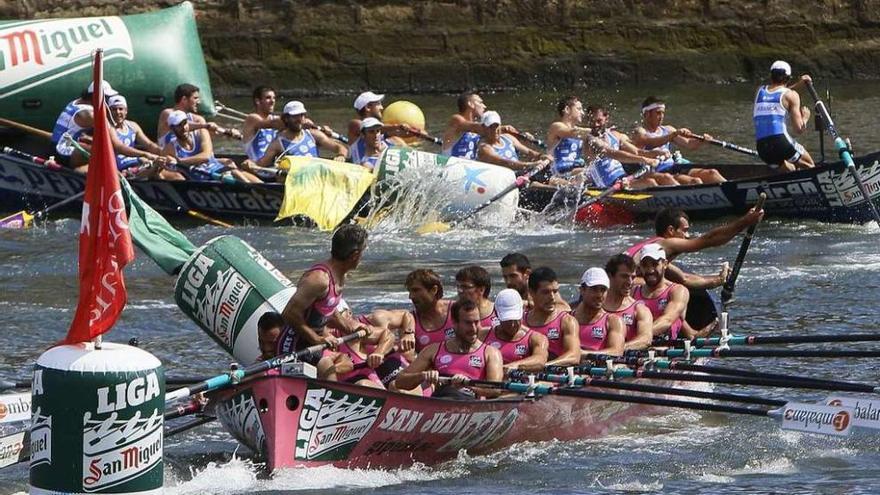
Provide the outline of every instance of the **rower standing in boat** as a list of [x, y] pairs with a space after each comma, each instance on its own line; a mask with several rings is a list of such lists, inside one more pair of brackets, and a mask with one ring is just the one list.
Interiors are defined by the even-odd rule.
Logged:
[[593, 267], [585, 271], [582, 276], [579, 290], [580, 294], [580, 303], [570, 312], [577, 321], [578, 326], [582, 361], [595, 354], [621, 356], [624, 350], [625, 332], [624, 327], [619, 317], [604, 310], [603, 306], [610, 286], [610, 281], [604, 269]]
[[382, 154], [388, 147], [406, 145], [403, 141], [395, 137], [386, 137], [382, 134], [383, 124], [380, 120], [372, 117], [367, 117], [361, 121], [361, 134], [359, 140], [363, 145], [363, 152], [356, 152], [356, 147], [353, 146], [350, 151], [350, 157], [353, 163], [363, 166], [371, 170], [375, 168]]
[[585, 114], [582, 103], [577, 96], [567, 96], [558, 102], [557, 107], [558, 118], [549, 126], [546, 142], [548, 152], [552, 154], [554, 159], [552, 171], [555, 176], [567, 176], [582, 173], [584, 165], [583, 154], [584, 141], [594, 139], [590, 134], [590, 129], [581, 126]]
[[416, 354], [432, 343], [438, 343], [452, 337], [454, 333], [454, 326], [451, 314], [452, 301], [443, 300], [443, 286], [439, 275], [429, 269], [416, 269], [407, 275], [405, 285], [414, 308], [412, 312], [413, 327], [412, 332], [403, 336], [402, 340], [412, 340], [412, 346], [406, 343], [405, 350], [415, 349]]
[[158, 145], [147, 137], [140, 126], [135, 122], [127, 119], [128, 108], [126, 99], [121, 95], [117, 94], [109, 98], [108, 102], [115, 132], [120, 142], [131, 148], [138, 146], [145, 152], [147, 156], [137, 156], [122, 154], [116, 154], [117, 169], [127, 177], [150, 178], [159, 178], [165, 180], [186, 180], [182, 174], [164, 168], [165, 163], [176, 160], [169, 157], [158, 157], [162, 150]]
[[688, 329], [683, 328], [689, 297], [689, 293], [684, 286], [668, 281], [665, 277], [665, 273], [668, 262], [664, 251], [661, 245], [654, 243], [650, 243], [641, 248], [636, 257], [640, 271], [646, 284], [636, 286], [633, 292], [634, 299], [642, 301], [651, 312], [653, 317], [652, 333], [654, 337], [661, 337], [674, 340], [681, 336], [685, 338], [690, 338], [702, 335], [692, 335]]
[[273, 168], [278, 160], [286, 156], [306, 156], [319, 157], [319, 148], [327, 149], [333, 154], [336, 161], [345, 161], [347, 150], [345, 146], [333, 140], [321, 131], [317, 129], [304, 129], [304, 124], [307, 118], [307, 110], [301, 101], [291, 101], [284, 105], [282, 118], [285, 128], [268, 147], [264, 155], [256, 164], [261, 168]]
[[670, 173], [682, 185], [703, 183], [708, 184], [724, 182], [726, 180], [716, 169], [693, 168], [689, 166], [689, 161], [681, 157], [679, 152], [672, 150], [672, 146], [689, 150], [696, 150], [703, 145], [704, 140], [709, 140], [713, 137], [704, 133], [701, 139], [697, 139], [689, 129], [683, 128], [677, 128], [663, 124], [666, 111], [666, 102], [656, 97], [650, 96], [643, 101], [641, 108], [642, 122], [635, 130], [632, 137], [633, 144], [641, 149], [648, 150], [660, 149], [669, 152], [669, 157], [662, 160], [655, 169], [659, 172]]
[[[412, 389], [421, 384], [431, 385], [437, 387], [432, 396], [465, 399], [469, 399], [477, 395], [485, 397], [493, 397], [500, 394], [497, 390], [474, 387], [460, 388], [469, 380], [480, 380], [499, 381], [503, 379], [503, 366], [501, 354], [498, 350], [479, 339], [481, 329], [479, 308], [472, 301], [465, 299], [453, 303], [451, 309], [454, 326], [454, 334], [451, 339], [429, 345], [420, 352], [414, 362], [399, 375], [395, 382], [398, 389]], [[440, 385], [440, 377], [452, 378], [450, 385]]]
[[483, 328], [491, 328], [495, 326], [499, 323], [493, 302], [489, 298], [491, 290], [491, 279], [489, 274], [483, 267], [472, 265], [461, 269], [456, 273], [455, 278], [457, 285], [458, 298], [470, 300], [478, 307], [480, 314], [480, 323]]
[[548, 359], [548, 342], [545, 336], [530, 329], [522, 324], [523, 314], [523, 300], [517, 290], [508, 288], [499, 292], [495, 300], [495, 305], [500, 323], [491, 329], [485, 330], [480, 337], [490, 346], [499, 350], [502, 360], [505, 374], [510, 370], [516, 369], [533, 372], [542, 371]]
[[547, 364], [565, 366], [580, 364], [581, 352], [577, 321], [568, 311], [560, 309], [556, 302], [559, 298], [559, 283], [555, 272], [547, 267], [539, 267], [530, 274], [528, 282], [529, 293], [533, 303], [531, 310], [525, 315], [524, 324], [532, 330], [544, 335], [548, 340], [549, 360]]
[[794, 133], [800, 135], [805, 131], [811, 114], [809, 108], [801, 105], [800, 95], [794, 89], [812, 80], [809, 75], [802, 75], [798, 81], [790, 86], [786, 86], [792, 75], [790, 64], [780, 60], [773, 63], [770, 70], [770, 83], [759, 88], [755, 97], [753, 116], [757, 152], [764, 162], [774, 167], [780, 166], [789, 171], [814, 167], [813, 160], [807, 151], [789, 135], [786, 125], [786, 117], [790, 120]]
[[201, 181], [219, 180], [229, 176], [239, 181], [249, 183], [258, 183], [262, 182], [259, 178], [249, 172], [238, 170], [234, 162], [228, 159], [215, 157], [213, 153], [213, 144], [209, 132], [204, 128], [193, 130], [189, 129], [191, 124], [185, 112], [181, 111], [175, 111], [168, 114], [167, 123], [172, 135], [163, 149], [163, 156], [175, 158], [178, 168], [185, 169], [184, 174], [188, 180]]
[[[279, 340], [278, 354], [289, 354], [317, 344], [328, 344], [332, 350], [338, 346], [339, 340], [324, 328], [333, 319], [336, 327], [353, 331], [366, 326], [348, 317], [338, 310], [347, 274], [358, 267], [367, 243], [367, 233], [361, 226], [348, 224], [340, 227], [333, 234], [330, 258], [314, 265], [303, 273], [299, 280], [294, 294], [286, 305], [282, 315], [288, 326]], [[313, 353], [300, 360], [315, 365], [321, 357], [321, 353]]]
[[[590, 178], [596, 187], [603, 188], [611, 187], [615, 182], [627, 175], [621, 162], [634, 163], [640, 163], [654, 168], [659, 162], [658, 158], [666, 157], [665, 152], [640, 150], [630, 142], [627, 136], [609, 127], [610, 121], [610, 115], [606, 108], [599, 106], [590, 106], [587, 110], [592, 134], [596, 139], [589, 141], [583, 150], [589, 165], [587, 169]], [[626, 179], [624, 186], [630, 189], [635, 189], [678, 184], [669, 173], [650, 172], [637, 179]]]
[[[484, 128], [483, 137], [479, 144], [477, 158], [480, 161], [505, 167], [518, 172], [531, 170], [539, 166], [548, 166], [552, 161], [552, 157], [533, 150], [520, 143], [518, 139], [512, 135], [503, 132], [500, 116], [496, 111], [488, 111], [483, 114], [481, 121]], [[528, 161], [521, 161], [519, 156], [524, 156]]]
[[478, 145], [484, 132], [481, 119], [486, 109], [485, 105], [480, 95], [471, 91], [466, 91], [458, 96], [457, 100], [458, 112], [450, 117], [443, 135], [443, 144], [441, 154], [446, 156], [457, 157], [473, 160], [477, 158]]
[[258, 162], [262, 158], [270, 144], [274, 141], [279, 131], [283, 126], [282, 122], [274, 112], [276, 101], [276, 93], [273, 88], [266, 86], [257, 86], [253, 92], [253, 98], [254, 112], [247, 115], [244, 122], [242, 131], [245, 153], [248, 159], [254, 162]]
[[212, 122], [207, 122], [203, 116], [197, 114], [200, 97], [200, 89], [194, 85], [185, 83], [177, 86], [174, 95], [175, 103], [174, 107], [163, 109], [159, 116], [157, 128], [157, 144], [164, 149], [173, 136], [170, 127], [167, 123], [169, 115], [175, 111], [184, 112], [190, 124], [190, 129], [194, 131], [205, 129], [215, 135], [224, 135], [234, 139], [241, 139], [241, 133], [235, 129], [221, 127]]
[[602, 307], [607, 311], [619, 317], [624, 325], [624, 350], [641, 350], [649, 348], [653, 341], [653, 317], [649, 309], [640, 301], [635, 300], [632, 296], [633, 284], [636, 273], [636, 264], [631, 256], [624, 254], [619, 254], [610, 258], [606, 265], [605, 270], [609, 278], [610, 286]]
[[[523, 299], [526, 311], [530, 310], [533, 305], [528, 287], [528, 283], [531, 272], [531, 265], [529, 260], [524, 254], [518, 253], [509, 253], [502, 258], [500, 262], [501, 270], [503, 279], [507, 287], [518, 291]], [[564, 301], [561, 297], [557, 297], [556, 303], [558, 310], [567, 311], [571, 309], [568, 303]]]

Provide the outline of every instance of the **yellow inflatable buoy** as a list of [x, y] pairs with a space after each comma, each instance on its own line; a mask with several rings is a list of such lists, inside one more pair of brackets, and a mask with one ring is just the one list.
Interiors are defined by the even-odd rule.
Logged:
[[[424, 115], [422, 111], [416, 104], [403, 100], [392, 102], [383, 110], [383, 122], [386, 124], [406, 124], [412, 127], [424, 131], [426, 123]], [[404, 139], [410, 144], [420, 141], [416, 136]]]

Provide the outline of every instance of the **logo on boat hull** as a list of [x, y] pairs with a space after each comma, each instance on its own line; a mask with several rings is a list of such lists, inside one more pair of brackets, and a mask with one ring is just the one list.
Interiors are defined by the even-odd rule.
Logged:
[[368, 397], [325, 388], [314, 388], [310, 387], [306, 393], [300, 415], [294, 456], [296, 460], [319, 460], [330, 461], [346, 459], [353, 448], [368, 432], [377, 419], [385, 400], [381, 398]]

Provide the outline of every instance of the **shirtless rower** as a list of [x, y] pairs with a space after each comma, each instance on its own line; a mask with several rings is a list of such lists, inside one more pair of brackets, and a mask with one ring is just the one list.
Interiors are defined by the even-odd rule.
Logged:
[[651, 312], [653, 317], [652, 332], [653, 336], [673, 340], [680, 337], [689, 338], [702, 335], [695, 335], [683, 325], [689, 300], [689, 293], [684, 286], [668, 281], [665, 277], [666, 268], [668, 263], [664, 250], [659, 244], [651, 243], [641, 248], [636, 257], [640, 271], [644, 279], [645, 283], [634, 288], [633, 295], [634, 299], [642, 301]]
[[548, 359], [548, 342], [545, 336], [528, 328], [522, 324], [523, 314], [523, 300], [517, 290], [508, 288], [500, 291], [496, 297], [495, 304], [500, 322], [498, 326], [484, 330], [480, 338], [485, 341], [488, 345], [498, 349], [501, 355], [505, 374], [510, 370], [516, 369], [533, 372], [542, 371]]
[[544, 335], [548, 340], [549, 360], [546, 365], [555, 365], [566, 366], [579, 364], [581, 357], [581, 348], [577, 322], [568, 311], [560, 310], [556, 302], [559, 297], [559, 283], [555, 272], [547, 267], [539, 267], [530, 274], [528, 282], [529, 291], [533, 304], [532, 308], [527, 314], [523, 323], [532, 330]]
[[645, 150], [661, 149], [669, 152], [670, 156], [662, 160], [657, 167], [658, 172], [671, 173], [679, 184], [720, 183], [726, 180], [717, 170], [688, 167], [689, 161], [673, 153], [672, 146], [688, 150], [695, 150], [700, 148], [705, 140], [709, 140], [713, 137], [705, 133], [700, 140], [688, 128], [677, 128], [664, 124], [666, 109], [666, 102], [656, 97], [650, 96], [643, 101], [641, 108], [642, 122], [635, 130], [632, 137], [632, 141], [635, 146]]
[[593, 355], [608, 355], [621, 356], [624, 350], [625, 332], [624, 327], [619, 317], [604, 310], [603, 306], [610, 284], [609, 278], [603, 268], [593, 267], [585, 271], [582, 276], [579, 291], [581, 300], [571, 313], [577, 321], [579, 332], [581, 355], [581, 360], [588, 359]]
[[576, 96], [567, 96], [558, 102], [557, 107], [558, 119], [549, 126], [546, 142], [548, 152], [553, 155], [554, 161], [552, 168], [553, 175], [564, 176], [582, 172], [584, 167], [583, 154], [584, 141], [591, 138], [589, 128], [581, 126], [585, 114], [581, 100]]
[[[505, 167], [517, 172], [528, 171], [539, 166], [548, 166], [552, 161], [552, 157], [533, 150], [525, 146], [514, 136], [505, 132], [502, 128], [500, 115], [494, 111], [485, 111], [481, 120], [483, 128], [483, 136], [478, 147], [477, 160]], [[521, 161], [520, 156], [525, 157], [527, 161]]]
[[307, 111], [303, 103], [299, 101], [292, 101], [285, 104], [281, 118], [285, 127], [283, 131], [279, 132], [275, 140], [270, 144], [262, 158], [256, 164], [262, 168], [273, 168], [279, 159], [285, 156], [306, 156], [319, 157], [319, 148], [326, 149], [332, 153], [335, 161], [345, 161], [347, 149], [344, 145], [330, 138], [319, 129], [305, 129], [304, 124], [307, 118]]
[[[514, 252], [506, 255], [500, 261], [502, 276], [507, 287], [518, 291], [523, 299], [526, 311], [530, 310], [533, 305], [528, 287], [528, 281], [532, 270], [529, 259], [523, 254]], [[561, 298], [557, 292], [556, 306], [559, 310], [568, 311], [571, 309], [568, 303]]]
[[457, 285], [458, 298], [470, 300], [479, 308], [480, 314], [480, 323], [483, 328], [492, 328], [499, 323], [493, 302], [489, 298], [491, 290], [491, 279], [489, 273], [480, 266], [472, 265], [461, 269], [456, 273], [455, 278]]
[[[653, 168], [659, 163], [658, 158], [666, 156], [664, 152], [640, 150], [630, 142], [627, 136], [610, 127], [610, 115], [606, 108], [599, 106], [590, 106], [587, 110], [592, 134], [596, 139], [590, 140], [584, 148], [584, 153], [588, 163], [587, 173], [596, 187], [603, 188], [611, 187], [615, 182], [627, 175], [621, 162], [643, 164]], [[631, 189], [654, 187], [661, 185], [678, 185], [670, 174], [654, 172], [650, 172], [637, 179], [626, 179], [625, 187]]]
[[686, 272], [671, 264], [680, 254], [696, 252], [708, 248], [722, 246], [734, 238], [739, 232], [760, 221], [765, 211], [752, 209], [737, 220], [714, 228], [696, 238], [691, 238], [689, 231], [689, 217], [682, 209], [666, 208], [659, 211], [655, 218], [655, 236], [640, 242], [626, 250], [626, 254], [634, 258], [639, 250], [647, 244], [656, 243], [662, 247], [669, 264], [666, 275], [668, 279], [684, 285], [690, 289], [709, 289], [721, 286], [726, 280], [728, 272], [724, 267], [717, 276], [702, 276]]
[[[441, 342], [452, 337], [454, 332], [451, 314], [451, 301], [443, 299], [443, 288], [442, 281], [437, 273], [429, 269], [416, 269], [409, 273], [406, 278], [405, 285], [414, 308], [412, 312], [413, 332], [404, 336], [406, 340], [412, 340], [412, 348], [416, 353], [433, 343]], [[411, 350], [408, 343], [405, 350]]]
[[254, 162], [259, 161], [265, 153], [270, 144], [274, 141], [279, 131], [283, 126], [282, 122], [274, 112], [276, 101], [276, 93], [273, 88], [266, 86], [257, 86], [253, 92], [253, 98], [254, 112], [248, 114], [245, 119], [242, 131], [245, 153], [248, 158]]
[[805, 132], [811, 114], [809, 108], [801, 105], [800, 95], [794, 89], [811, 81], [810, 75], [804, 75], [794, 84], [787, 86], [792, 74], [791, 67], [787, 62], [779, 60], [772, 63], [770, 71], [770, 84], [762, 86], [757, 90], [754, 104], [753, 121], [755, 129], [756, 147], [758, 154], [765, 163], [774, 167], [780, 166], [789, 171], [814, 167], [813, 159], [803, 146], [798, 143], [790, 136], [786, 127], [786, 120], [790, 120], [793, 132], [798, 135]]
[[212, 122], [210, 123], [197, 113], [200, 100], [200, 89], [194, 85], [186, 83], [177, 86], [174, 93], [175, 105], [170, 108], [163, 109], [159, 116], [157, 128], [157, 144], [164, 149], [168, 142], [173, 136], [167, 123], [169, 115], [175, 111], [184, 112], [190, 123], [190, 130], [196, 130], [207, 129], [211, 134], [227, 136], [234, 139], [241, 139], [241, 134], [238, 130], [231, 128], [223, 128]]
[[605, 267], [605, 271], [609, 277], [610, 286], [602, 307], [607, 311], [619, 317], [624, 324], [624, 350], [641, 350], [649, 348], [653, 341], [653, 317], [649, 309], [641, 302], [636, 300], [631, 296], [636, 272], [636, 265], [632, 257], [625, 254], [618, 254], [610, 258]]
[[[336, 310], [341, 300], [347, 274], [358, 267], [367, 243], [367, 233], [361, 226], [348, 224], [340, 227], [333, 234], [330, 258], [314, 265], [303, 274], [297, 283], [296, 291], [287, 304], [282, 314], [285, 321], [289, 326], [279, 340], [279, 354], [288, 354], [316, 344], [328, 344], [332, 350], [338, 346], [339, 340], [324, 328], [333, 319], [336, 327], [354, 331], [364, 325]], [[321, 357], [321, 353], [313, 353], [301, 360], [315, 365]]]
[[[466, 299], [453, 302], [451, 309], [454, 325], [454, 334], [452, 338], [442, 342], [430, 344], [420, 352], [414, 362], [399, 375], [395, 382], [398, 389], [412, 389], [422, 383], [435, 386], [434, 397], [445, 397], [465, 399], [472, 398], [476, 395], [486, 397], [494, 397], [500, 394], [497, 390], [476, 387], [460, 388], [470, 380], [480, 380], [499, 381], [503, 379], [503, 366], [501, 354], [497, 349], [480, 340], [479, 335], [481, 329], [479, 309], [472, 301]], [[440, 385], [440, 377], [451, 378], [451, 383], [447, 385]]]
[[406, 144], [400, 138], [394, 137], [386, 137], [382, 134], [383, 124], [380, 120], [372, 117], [367, 117], [361, 121], [361, 130], [359, 142], [363, 143], [363, 148], [362, 152], [355, 153], [355, 147], [352, 147], [350, 157], [353, 163], [360, 165], [370, 170], [374, 170], [383, 152], [390, 146], [402, 146]]
[[183, 111], [175, 111], [168, 114], [167, 122], [172, 135], [163, 149], [162, 155], [176, 160], [176, 169], [183, 170], [187, 180], [200, 181], [220, 180], [224, 177], [230, 176], [239, 181], [247, 183], [262, 183], [261, 179], [248, 172], [238, 169], [232, 160], [224, 158], [215, 158], [213, 151], [213, 144], [209, 133], [206, 128], [194, 130], [190, 128], [191, 122]]

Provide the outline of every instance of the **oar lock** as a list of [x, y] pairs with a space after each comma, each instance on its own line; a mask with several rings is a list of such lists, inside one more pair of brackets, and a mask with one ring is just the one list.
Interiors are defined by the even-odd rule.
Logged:
[[730, 338], [728, 325], [729, 323], [729, 314], [727, 311], [723, 311], [719, 317], [719, 326], [720, 334], [719, 343], [717, 349], [722, 350], [727, 350], [730, 348], [729, 345]]

